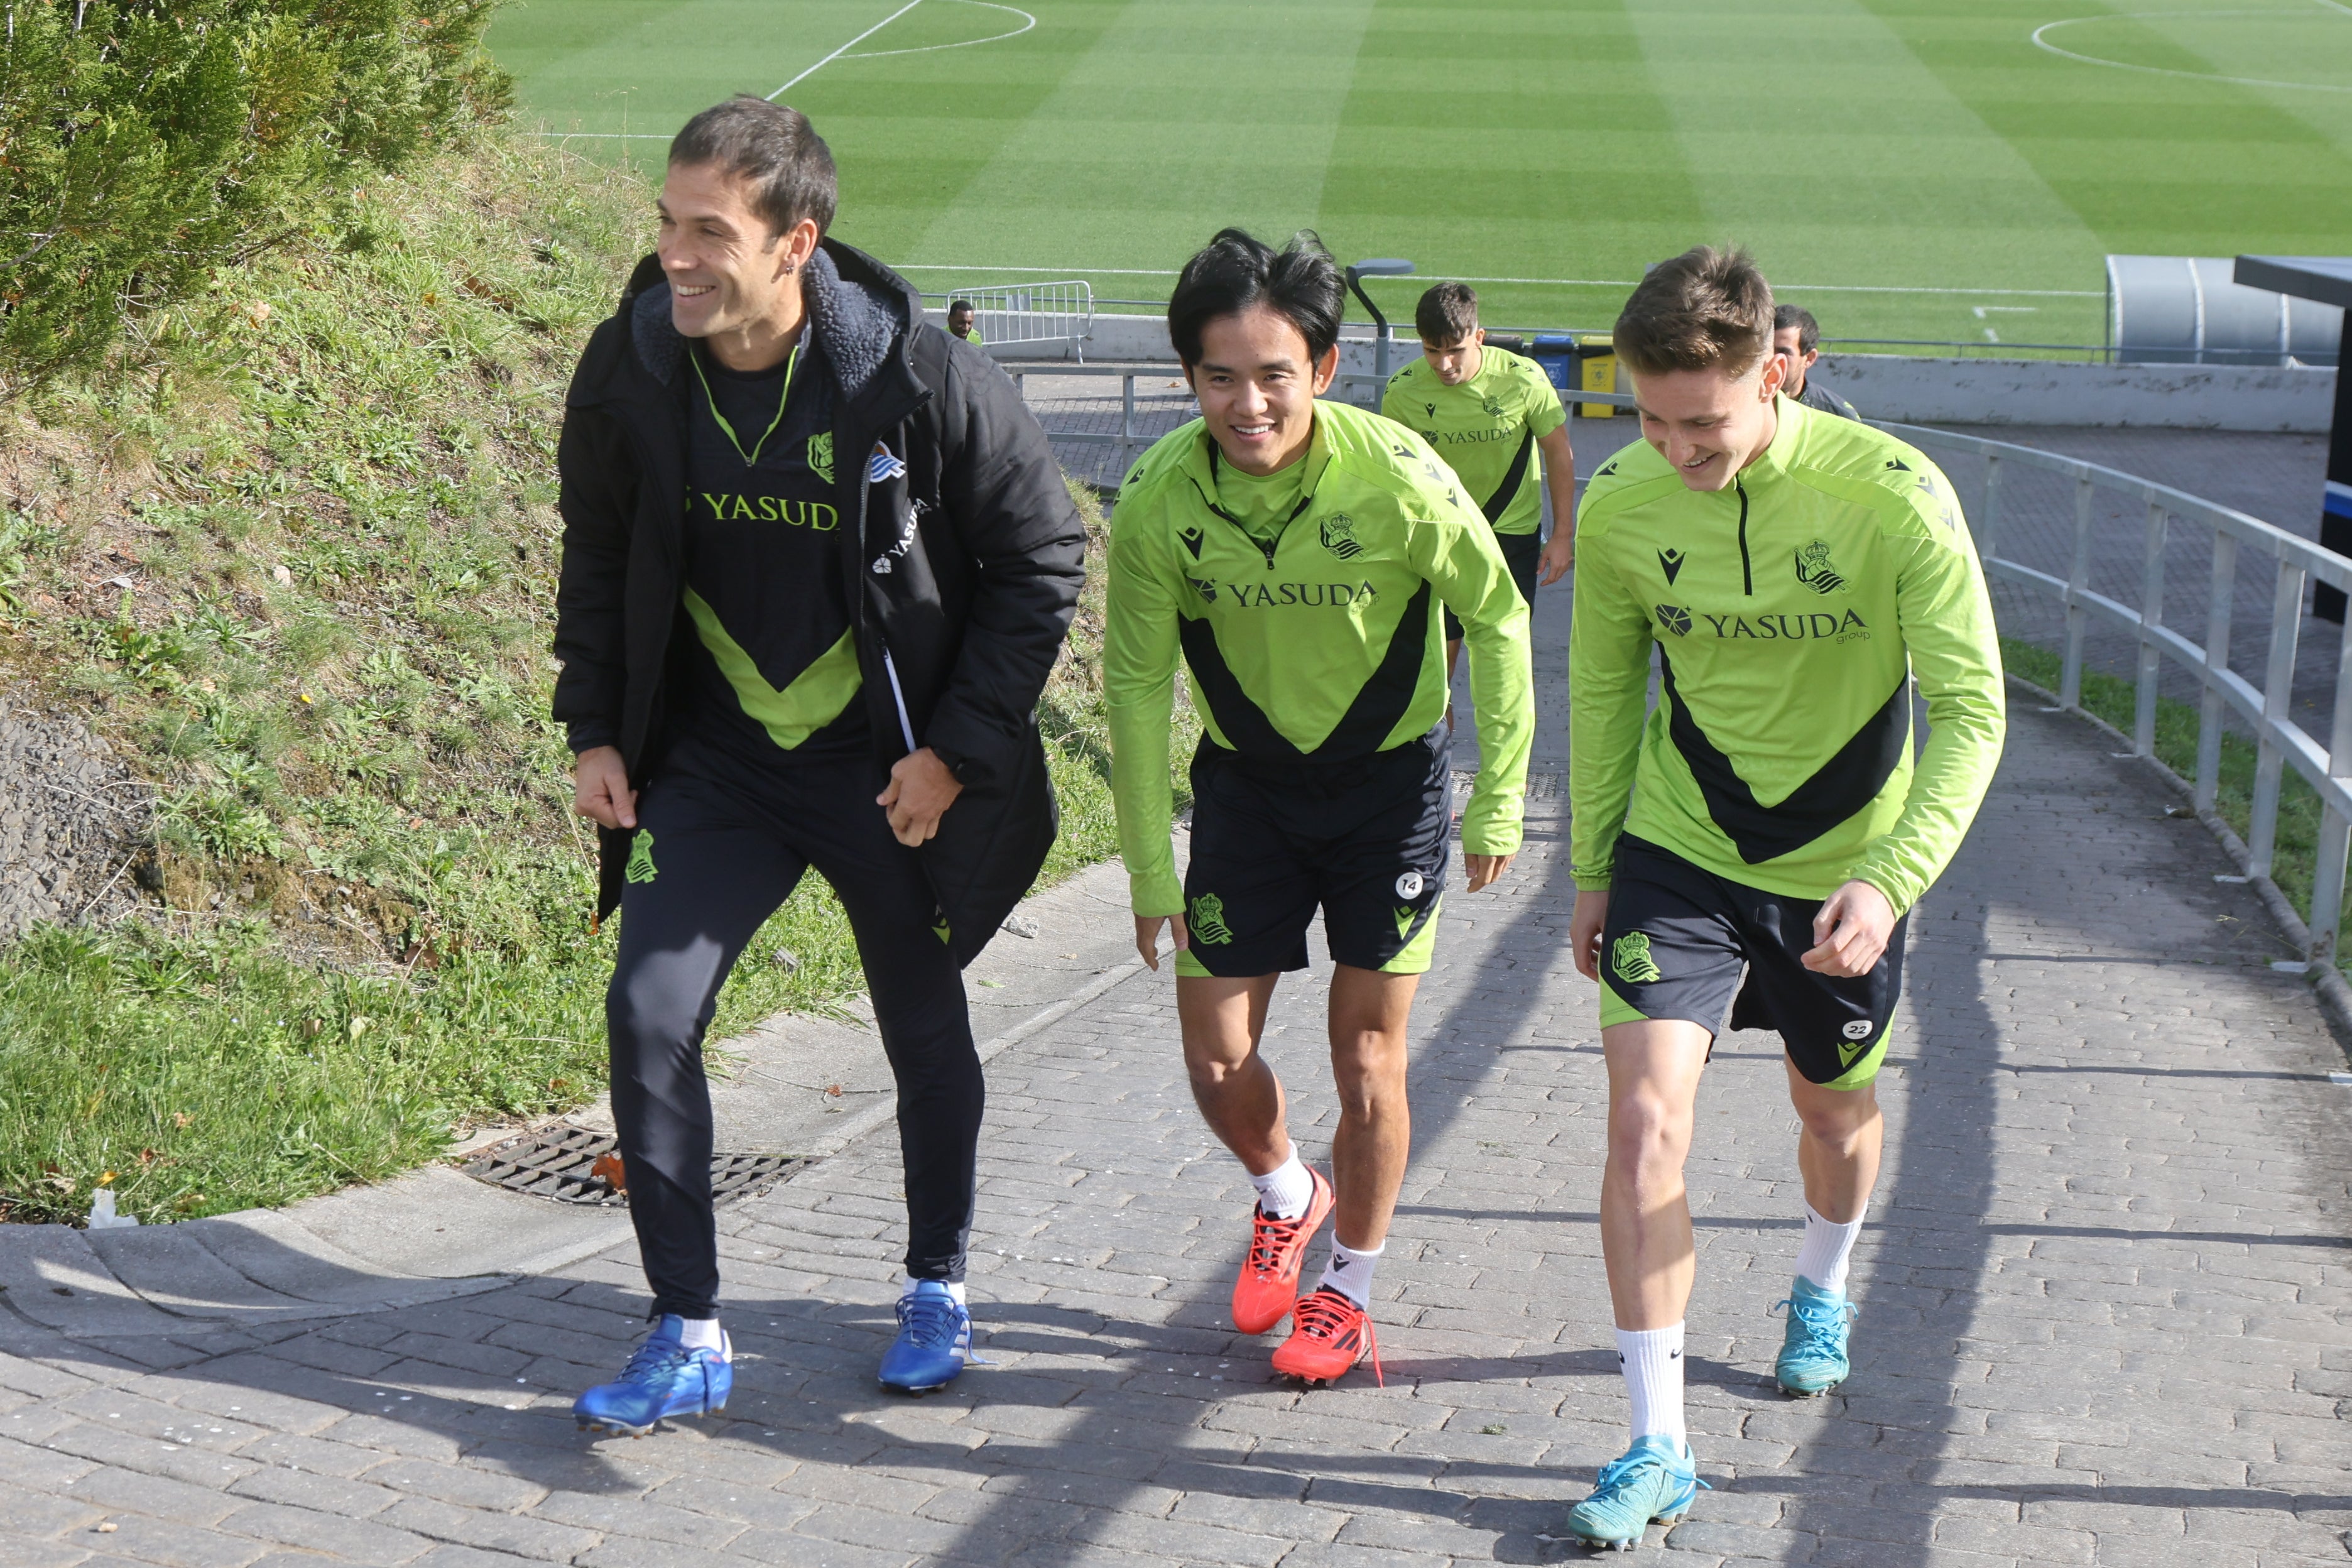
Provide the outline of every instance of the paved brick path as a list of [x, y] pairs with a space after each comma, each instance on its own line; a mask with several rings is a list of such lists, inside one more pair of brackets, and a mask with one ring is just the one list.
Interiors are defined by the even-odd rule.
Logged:
[[[17, 1326], [0, 1362], [0, 1562], [11, 1565], [431, 1564], [431, 1568], [962, 1563], [1314, 1564], [1561, 1561], [1560, 1515], [1622, 1440], [1594, 1226], [1603, 1093], [1591, 992], [1559, 956], [1570, 901], [1559, 801], [1535, 800], [1529, 850], [1497, 897], [1455, 898], [1418, 1016], [1415, 1159], [1379, 1286], [1388, 1378], [1305, 1395], [1265, 1381], [1266, 1343], [1239, 1340], [1221, 1322], [1248, 1188], [1201, 1131], [1176, 1063], [1169, 982], [1136, 977], [997, 1058], [973, 1290], [992, 1364], [922, 1403], [878, 1397], [869, 1374], [887, 1334], [898, 1205], [887, 1129], [726, 1217], [738, 1391], [727, 1416], [639, 1441], [584, 1442], [565, 1415], [571, 1394], [622, 1359], [643, 1297], [625, 1253], [458, 1302], [193, 1339], [66, 1340]], [[1916, 921], [1908, 996], [1885, 1086], [1896, 1152], [1859, 1255], [1857, 1370], [1842, 1395], [1796, 1405], [1765, 1385], [1799, 1226], [1790, 1121], [1769, 1037], [1727, 1035], [1707, 1079], [1692, 1182], [1702, 1253], [1690, 1342], [1695, 1441], [1711, 1491], [1668, 1543], [1695, 1560], [1885, 1564], [2343, 1563], [2352, 1500], [2338, 1401], [2352, 1394], [2346, 1238], [2343, 1061], [2302, 984], [2265, 967], [2285, 947], [2206, 838], [2084, 728], [2024, 709], [1994, 797], [1960, 862]], [[1272, 1037], [1308, 1140], [1328, 1129], [1315, 987], [1293, 986]]]

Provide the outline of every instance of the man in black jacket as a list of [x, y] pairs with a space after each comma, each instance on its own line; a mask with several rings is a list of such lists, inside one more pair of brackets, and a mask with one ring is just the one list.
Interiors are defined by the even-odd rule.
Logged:
[[797, 110], [743, 96], [697, 115], [674, 140], [660, 202], [658, 253], [640, 263], [618, 310], [593, 333], [570, 389], [559, 452], [563, 539], [554, 707], [576, 752], [576, 807], [602, 828], [601, 916], [622, 910], [618, 959], [607, 1002], [614, 1106], [630, 1204], [659, 1324], [616, 1382], [588, 1390], [574, 1408], [583, 1426], [642, 1435], [664, 1416], [722, 1408], [732, 1379], [718, 1314], [719, 1275], [709, 1170], [713, 1131], [700, 1052], [718, 989], [742, 949], [812, 866], [832, 883], [852, 922], [898, 1092], [910, 1231], [898, 1337], [883, 1358], [883, 1384], [912, 1392], [946, 1384], [967, 1360], [971, 1328], [962, 1285], [984, 1091], [960, 974], [1035, 878], [1057, 826], [1033, 708], [1065, 636], [1081, 584], [1084, 534], [1045, 439], [1012, 384], [980, 353], [924, 324], [918, 295], [874, 259], [825, 237], [836, 199], [831, 153]]

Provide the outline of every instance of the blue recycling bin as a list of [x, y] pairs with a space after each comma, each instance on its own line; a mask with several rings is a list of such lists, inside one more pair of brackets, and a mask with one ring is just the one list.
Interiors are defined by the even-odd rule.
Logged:
[[1531, 355], [1543, 369], [1555, 389], [1563, 392], [1578, 390], [1577, 349], [1574, 336], [1565, 333], [1539, 333], [1534, 337]]

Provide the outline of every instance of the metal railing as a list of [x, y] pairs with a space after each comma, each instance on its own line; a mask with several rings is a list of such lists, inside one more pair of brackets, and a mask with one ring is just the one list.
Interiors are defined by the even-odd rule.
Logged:
[[[2345, 890], [2347, 844], [2352, 844], [2352, 635], [2344, 636], [2336, 659], [2330, 730], [2325, 746], [2296, 721], [2290, 710], [2308, 585], [2315, 582], [2352, 591], [2352, 561], [2242, 511], [2122, 471], [2021, 446], [1899, 423], [1872, 422], [1927, 450], [1958, 450], [1983, 461], [1981, 489], [1971, 516], [1972, 531], [1989, 577], [2043, 595], [2063, 612], [2059, 704], [2080, 711], [2086, 639], [2096, 624], [2118, 629], [2137, 646], [2131, 755], [2154, 757], [2160, 688], [2167, 661], [2193, 676], [2200, 700], [2192, 790], [2197, 809], [2210, 815], [2218, 803], [2223, 731], [2233, 714], [2252, 735], [2257, 751], [2248, 837], [2249, 876], [2270, 877], [2276, 847], [2282, 782], [2290, 767], [2312, 787], [2322, 809], [2305, 961], [2315, 966], [2333, 963]], [[2018, 469], [2057, 478], [2073, 489], [2072, 547], [2063, 576], [2003, 554], [2004, 491], [2024, 477]], [[2095, 560], [2093, 535], [2102, 490], [2141, 510], [2137, 591], [2102, 592], [2091, 584], [2095, 566], [2112, 578], [2112, 560]], [[2231, 668], [2241, 565], [2270, 567], [2270, 624], [2260, 685]], [[2202, 639], [2168, 619], [2167, 566], [2210, 542]], [[2189, 552], [2176, 551], [2175, 524], [2200, 532]]]
[[945, 292], [925, 290], [921, 298], [945, 305], [961, 300], [974, 307], [976, 329], [989, 346], [1070, 344], [1080, 356], [1093, 324], [1095, 303], [1090, 285], [1083, 279], [972, 288]]
[[[1117, 449], [1118, 468], [1123, 473], [1138, 453], [1167, 432], [1163, 429], [1147, 429], [1142, 423], [1137, 391], [1138, 380], [1166, 381], [1180, 378], [1181, 371], [1170, 363], [1024, 363], [1015, 362], [1003, 366], [1026, 396], [1030, 376], [1052, 379], [1118, 379], [1121, 384], [1118, 428], [1115, 431], [1046, 428], [1051, 442], [1108, 447]], [[1377, 407], [1384, 379], [1372, 374], [1349, 372], [1336, 377], [1334, 392], [1342, 400], [1365, 407]], [[1577, 404], [1604, 404], [1625, 408], [1633, 405], [1630, 395], [1578, 392], [1573, 395]]]

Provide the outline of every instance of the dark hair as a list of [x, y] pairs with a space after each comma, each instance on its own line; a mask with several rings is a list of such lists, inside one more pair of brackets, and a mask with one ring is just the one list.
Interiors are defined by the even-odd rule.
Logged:
[[1819, 341], [1820, 329], [1816, 318], [1805, 308], [1785, 303], [1777, 306], [1774, 312], [1774, 330], [1776, 333], [1792, 327], [1797, 329], [1799, 333], [1798, 344], [1800, 354], [1814, 352]]
[[976, 313], [975, 308], [971, 300], [962, 299], [953, 299], [947, 309], [950, 314], [959, 310]]
[[740, 94], [695, 115], [671, 142], [667, 162], [674, 166], [711, 166], [752, 184], [751, 206], [778, 236], [805, 219], [814, 219], [821, 235], [831, 226], [837, 203], [836, 169], [828, 147], [801, 111], [754, 96]]
[[1477, 329], [1477, 294], [1466, 285], [1454, 280], [1436, 284], [1423, 293], [1415, 309], [1416, 333], [1424, 343], [1444, 345], [1459, 342]]
[[1263, 305], [1287, 319], [1305, 337], [1311, 361], [1319, 362], [1337, 342], [1346, 302], [1340, 268], [1313, 230], [1299, 230], [1279, 254], [1242, 229], [1223, 228], [1185, 264], [1168, 304], [1169, 335], [1182, 363], [1189, 367], [1200, 361], [1205, 327], [1213, 321]]
[[1637, 375], [1714, 368], [1732, 376], [1744, 375], [1770, 352], [1775, 311], [1769, 286], [1751, 257], [1743, 249], [1720, 250], [1702, 245], [1652, 268], [1629, 299], [1612, 331], [1612, 344], [1619, 358]]

